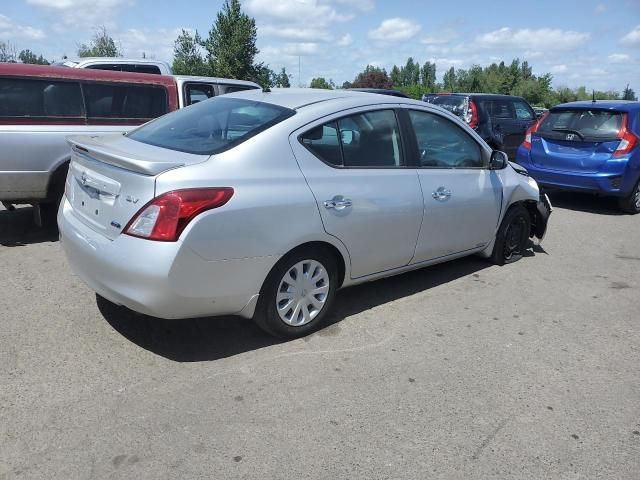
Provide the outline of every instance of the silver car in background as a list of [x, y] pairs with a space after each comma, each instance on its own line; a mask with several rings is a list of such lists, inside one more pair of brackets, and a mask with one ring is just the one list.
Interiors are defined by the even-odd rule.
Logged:
[[551, 206], [522, 168], [509, 164], [503, 152], [492, 152], [479, 136], [452, 114], [423, 102], [359, 92], [284, 89], [267, 92], [257, 90], [234, 93], [198, 103], [150, 122], [126, 135], [70, 138], [73, 154], [66, 185], [66, 194], [58, 215], [62, 245], [72, 269], [103, 298], [142, 313], [166, 319], [231, 314], [252, 318], [267, 332], [290, 339], [316, 330], [327, 316], [337, 289], [476, 253], [502, 265], [520, 259], [531, 237], [544, 237]]

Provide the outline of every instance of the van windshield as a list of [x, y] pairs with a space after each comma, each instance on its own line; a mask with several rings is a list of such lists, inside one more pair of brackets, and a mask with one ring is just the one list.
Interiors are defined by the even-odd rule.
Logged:
[[139, 142], [187, 153], [206, 155], [217, 154], [237, 146], [250, 138], [295, 114], [295, 111], [275, 105], [245, 99], [216, 97], [174, 112], [157, 119], [129, 133], [128, 137]]

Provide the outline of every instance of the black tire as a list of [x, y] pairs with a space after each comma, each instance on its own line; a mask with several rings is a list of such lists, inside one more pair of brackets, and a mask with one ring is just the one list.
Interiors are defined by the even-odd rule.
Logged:
[[517, 204], [508, 210], [498, 230], [491, 258], [492, 262], [497, 265], [503, 265], [513, 263], [521, 259], [527, 247], [531, 228], [531, 220], [530, 215], [524, 206]]
[[[323, 323], [331, 309], [339, 280], [338, 269], [336, 259], [330, 251], [320, 248], [314, 248], [294, 251], [282, 258], [270, 272], [262, 287], [254, 318], [255, 323], [266, 332], [279, 338], [292, 339], [302, 337], [318, 329]], [[309, 322], [299, 326], [290, 325], [283, 320], [277, 310], [277, 294], [285, 275], [293, 269], [298, 263], [308, 261], [318, 262], [325, 269], [329, 282], [329, 287], [322, 307]]]
[[42, 226], [48, 230], [57, 231], [57, 215], [60, 204], [64, 195], [66, 178], [68, 169], [68, 163], [55, 171], [51, 178], [49, 187], [47, 200], [39, 204], [40, 216], [42, 222]]
[[640, 181], [639, 181], [628, 197], [622, 198], [619, 199], [619, 205], [620, 209], [630, 214], [636, 214], [640, 213]]

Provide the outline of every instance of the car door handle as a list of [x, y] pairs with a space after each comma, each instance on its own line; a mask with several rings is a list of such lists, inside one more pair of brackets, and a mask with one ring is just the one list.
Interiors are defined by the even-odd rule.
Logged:
[[439, 187], [436, 191], [432, 192], [432, 197], [437, 200], [440, 201], [444, 201], [451, 197], [452, 193], [451, 190], [448, 189], [444, 187]]
[[352, 201], [349, 199], [334, 199], [330, 200], [327, 200], [322, 203], [326, 209], [345, 210], [344, 209], [352, 206]]

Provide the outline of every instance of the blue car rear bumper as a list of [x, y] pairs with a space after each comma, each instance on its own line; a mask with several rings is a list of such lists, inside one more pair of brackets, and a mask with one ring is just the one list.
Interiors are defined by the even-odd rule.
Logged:
[[610, 196], [625, 197], [630, 194], [638, 181], [640, 172], [631, 170], [626, 162], [620, 162], [619, 167], [608, 171], [583, 173], [552, 170], [539, 167], [530, 161], [529, 151], [520, 146], [517, 153], [516, 162], [526, 168], [529, 174], [540, 186], [549, 189], [571, 190], [602, 194]]

